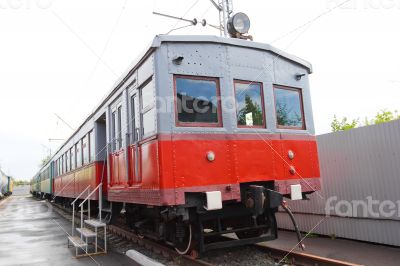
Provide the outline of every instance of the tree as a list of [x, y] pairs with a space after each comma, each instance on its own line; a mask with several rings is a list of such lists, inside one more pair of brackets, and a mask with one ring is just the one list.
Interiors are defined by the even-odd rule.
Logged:
[[44, 166], [50, 161], [51, 157], [52, 156], [48, 155], [46, 157], [42, 159], [39, 165], [39, 168], [42, 168]]
[[29, 185], [30, 183], [30, 181], [22, 180], [14, 180], [14, 185], [17, 186]]
[[345, 117], [343, 117], [341, 121], [337, 119], [336, 115], [335, 114], [334, 119], [331, 124], [332, 132], [343, 131], [358, 127], [359, 126], [365, 126], [377, 124], [380, 124], [388, 122], [395, 120], [399, 120], [400, 116], [396, 110], [393, 112], [386, 109], [383, 109], [377, 113], [374, 118], [370, 120], [366, 117], [363, 123], [359, 123], [359, 119], [354, 119], [350, 122], [347, 121], [349, 120]]
[[262, 125], [263, 123], [263, 117], [261, 107], [256, 103], [254, 103], [249, 95], [245, 95], [245, 107], [240, 110], [238, 116], [238, 121], [240, 125], [246, 125], [246, 114], [251, 113], [252, 113], [253, 125]]
[[386, 110], [388, 109], [384, 109], [382, 110], [376, 114], [375, 118], [371, 121], [371, 124], [379, 124], [392, 121], [395, 120], [400, 119], [400, 114], [399, 116], [397, 110], [396, 110], [393, 112]]
[[276, 109], [277, 119], [278, 125], [291, 126], [297, 126], [301, 125], [302, 121], [302, 118], [300, 114], [292, 110], [290, 111], [288, 108], [286, 103], [282, 103], [278, 101], [276, 105]]
[[359, 122], [358, 120], [354, 119], [350, 122], [349, 123], [347, 117], [343, 117], [339, 122], [335, 114], [334, 119], [331, 124], [332, 132], [345, 131], [351, 129], [356, 128]]

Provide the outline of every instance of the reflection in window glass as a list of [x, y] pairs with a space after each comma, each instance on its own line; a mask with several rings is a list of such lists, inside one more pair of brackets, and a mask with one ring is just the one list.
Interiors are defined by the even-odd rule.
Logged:
[[142, 109], [144, 109], [153, 105], [154, 103], [154, 93], [153, 82], [151, 81], [141, 89], [142, 99]]
[[63, 154], [62, 156], [62, 172], [64, 175], [65, 171], [65, 159], [63, 158], [65, 158]]
[[276, 110], [277, 122], [278, 127], [283, 127], [304, 128], [303, 113], [302, 114], [301, 90], [297, 89], [287, 89], [276, 87], [274, 89]]
[[133, 144], [137, 137], [136, 135], [135, 124], [135, 118], [136, 112], [135, 107], [136, 95], [133, 95], [131, 98], [131, 135], [130, 140], [131, 138], [131, 144], [132, 142]]
[[82, 158], [81, 141], [79, 141], [76, 145], [76, 167], [78, 168], [82, 166]]
[[65, 157], [66, 161], [66, 172], [69, 172], [70, 170], [70, 158], [69, 149], [66, 153]]
[[111, 120], [112, 124], [111, 136], [112, 146], [112, 150], [115, 151], [116, 149], [116, 133], [115, 135], [116, 131], [116, 114], [115, 110], [112, 114], [112, 122]]
[[155, 127], [155, 118], [156, 120], [155, 113], [155, 109], [153, 108], [143, 114], [143, 135], [145, 136], [155, 132], [156, 128]]
[[70, 151], [71, 157], [71, 170], [74, 170], [75, 168], [76, 161], [75, 160], [75, 146], [73, 146]]
[[90, 162], [93, 162], [95, 159], [95, 146], [94, 131], [91, 131], [89, 134], [89, 139], [90, 155]]
[[213, 123], [218, 123], [219, 119], [218, 115], [219, 103], [217, 88], [217, 79], [205, 78], [198, 79], [186, 77], [176, 77], [176, 95], [178, 118], [179, 122]]
[[83, 165], [86, 165], [89, 161], [89, 150], [88, 141], [88, 137], [87, 135], [82, 139], [82, 143], [83, 159]]
[[238, 125], [243, 126], [264, 126], [264, 109], [262, 97], [262, 88], [260, 83], [248, 82], [235, 82], [235, 91], [237, 111], [237, 119]]
[[53, 164], [54, 173], [54, 177], [58, 176], [58, 168], [57, 164], [58, 160], [55, 160]]
[[118, 149], [121, 149], [122, 147], [122, 107], [120, 106], [119, 105], [117, 113], [118, 117], [118, 125], [116, 134], [118, 137]]

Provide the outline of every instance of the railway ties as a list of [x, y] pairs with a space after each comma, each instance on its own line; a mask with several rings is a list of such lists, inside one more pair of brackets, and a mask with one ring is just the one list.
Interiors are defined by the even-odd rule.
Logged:
[[[139, 247], [148, 251], [149, 255], [156, 256], [161, 257], [170, 261], [177, 265], [198, 265], [209, 266], [214, 265], [201, 260], [200, 260], [187, 256], [182, 256], [178, 254], [175, 250], [152, 241], [141, 237], [132, 232], [113, 225], [107, 225], [107, 240], [109, 245], [112, 250], [118, 253], [125, 254], [128, 250], [132, 249], [136, 249]], [[52, 204], [55, 208], [53, 209], [57, 212], [63, 217], [68, 220], [72, 221], [72, 212], [56, 204]], [[102, 230], [99, 230], [99, 235], [102, 235]], [[75, 223], [80, 223], [75, 218]], [[76, 216], [79, 214], [75, 214]]]

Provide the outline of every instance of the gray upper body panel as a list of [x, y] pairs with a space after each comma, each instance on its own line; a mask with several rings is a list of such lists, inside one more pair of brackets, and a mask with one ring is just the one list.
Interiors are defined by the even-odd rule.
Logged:
[[[162, 100], [158, 102], [158, 133], [247, 133], [252, 134], [267, 133], [314, 134], [314, 129], [308, 75], [311, 71], [311, 65], [296, 57], [288, 55], [268, 45], [241, 40], [207, 36], [194, 36], [190, 39], [186, 36], [163, 36], [158, 39], [160, 46], [155, 52], [156, 62], [156, 86], [157, 96]], [[184, 127], [176, 126], [175, 120], [174, 89], [173, 75], [181, 75], [211, 77], [219, 78], [222, 107], [222, 127]], [[266, 128], [245, 128], [237, 126], [234, 85], [234, 80], [242, 80], [262, 83], [263, 88]], [[306, 129], [302, 130], [277, 128], [273, 85], [281, 85], [301, 89], [303, 101], [304, 117]], [[173, 59], [179, 57], [183, 59], [181, 64], [174, 64]], [[299, 81], [295, 78], [297, 74], [305, 74]]]

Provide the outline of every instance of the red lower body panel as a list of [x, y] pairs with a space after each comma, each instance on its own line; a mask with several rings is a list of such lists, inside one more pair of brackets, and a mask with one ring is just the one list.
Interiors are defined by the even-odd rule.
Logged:
[[[178, 205], [184, 203], [184, 192], [222, 191], [223, 200], [240, 199], [239, 184], [258, 181], [273, 181], [277, 190], [283, 194], [290, 193], [290, 184], [301, 184], [303, 192], [311, 192], [320, 189], [319, 176], [320, 176], [316, 142], [315, 137], [306, 135], [258, 134], [177, 134], [174, 135], [160, 135], [155, 139], [139, 144], [138, 147], [132, 146], [128, 148], [128, 161], [123, 156], [123, 161], [128, 163], [128, 170], [124, 169], [124, 177], [118, 176], [120, 172], [112, 170], [108, 196], [111, 201], [129, 202], [133, 203], [157, 205]], [[209, 161], [206, 155], [210, 152], [215, 153], [215, 160]], [[111, 165], [121, 165], [115, 162], [116, 158], [112, 155]], [[293, 158], [289, 157], [289, 153], [295, 154]]]
[[[103, 175], [103, 192], [106, 192], [107, 184], [106, 186], [107, 174], [107, 170], [106, 165], [102, 162], [95, 162], [79, 168], [69, 173], [54, 178], [54, 196], [58, 197], [62, 197], [75, 198], [84, 190], [90, 185], [91, 190], [95, 189], [99, 184]], [[94, 193], [90, 199], [97, 200], [98, 198], [98, 193]], [[81, 196], [81, 198], [85, 198], [87, 194]]]

